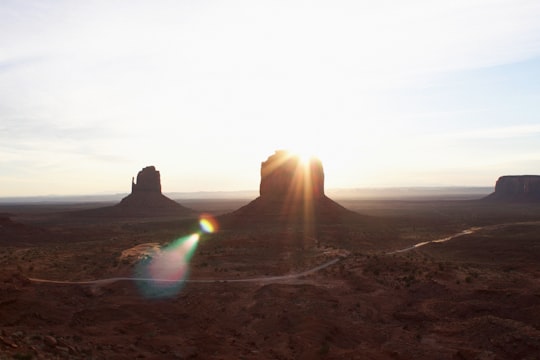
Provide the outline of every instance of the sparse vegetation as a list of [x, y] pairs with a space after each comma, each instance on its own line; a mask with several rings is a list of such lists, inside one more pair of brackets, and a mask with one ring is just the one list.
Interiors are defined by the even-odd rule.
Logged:
[[[239, 354], [245, 358], [352, 357], [361, 349], [403, 358], [430, 359], [436, 349], [452, 356], [465, 349], [485, 349], [503, 359], [538, 350], [534, 335], [540, 321], [535, 294], [540, 291], [534, 277], [538, 272], [538, 226], [532, 225], [488, 230], [444, 243], [422, 247], [406, 252], [388, 255], [387, 251], [409, 247], [418, 242], [447, 236], [468, 226], [511, 222], [526, 212], [518, 208], [514, 214], [476, 205], [474, 216], [460, 213], [458, 204], [443, 204], [445, 217], [433, 212], [434, 203], [393, 203], [387, 214], [378, 207], [377, 218], [364, 223], [320, 226], [307, 240], [303, 228], [266, 227], [224, 231], [204, 237], [190, 262], [190, 279], [237, 279], [288, 274], [307, 270], [339, 256], [341, 262], [314, 274], [294, 280], [253, 283], [232, 283], [220, 282], [183, 284], [172, 298], [158, 300], [145, 298], [139, 288], [144, 285], [125, 282], [96, 286], [60, 286], [29, 283], [26, 277], [75, 280], [132, 275], [137, 261], [121, 259], [122, 251], [140, 244], [157, 242], [162, 245], [193, 230], [193, 223], [176, 221], [132, 222], [129, 226], [113, 223], [51, 225], [50, 234], [31, 243], [29, 239], [0, 248], [3, 281], [0, 282], [0, 353], [10, 358], [32, 358], [37, 351], [44, 358], [110, 358], [143, 354], [148, 357], [177, 358], [205, 358], [220, 354]], [[461, 356], [482, 357], [479, 351]], [[370, 204], [357, 203], [365, 208]]]

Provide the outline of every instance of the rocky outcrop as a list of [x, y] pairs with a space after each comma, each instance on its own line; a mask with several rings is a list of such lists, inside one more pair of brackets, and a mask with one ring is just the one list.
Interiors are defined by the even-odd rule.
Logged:
[[260, 196], [245, 206], [230, 214], [226, 219], [235, 223], [254, 224], [263, 222], [268, 223], [304, 224], [309, 223], [339, 223], [346, 219], [354, 218], [359, 215], [343, 207], [327, 197], [324, 191], [324, 175], [322, 163], [319, 159], [313, 158], [304, 164], [299, 157], [286, 151], [278, 150], [265, 161], [261, 163]]
[[540, 202], [540, 175], [520, 175], [518, 176], [503, 176], [498, 179], [495, 186], [495, 191], [486, 198], [490, 200], [524, 202]]

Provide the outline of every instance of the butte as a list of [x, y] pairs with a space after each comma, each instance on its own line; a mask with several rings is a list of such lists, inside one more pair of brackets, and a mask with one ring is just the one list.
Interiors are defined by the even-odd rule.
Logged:
[[128, 217], [148, 217], [171, 216], [188, 216], [196, 214], [193, 210], [185, 207], [162, 194], [160, 172], [153, 166], [147, 166], [138, 172], [136, 179], [132, 177], [131, 193], [120, 201], [117, 205], [95, 209], [87, 210], [78, 213], [82, 215], [97, 216]]
[[298, 157], [284, 150], [278, 150], [265, 161], [261, 163], [260, 196], [241, 208], [227, 215], [224, 219], [232, 225], [267, 224], [283, 224], [288, 225], [330, 223], [337, 224], [359, 219], [360, 215], [345, 208], [326, 196], [324, 189], [324, 173], [321, 161], [316, 158], [312, 158], [307, 161], [303, 161]]
[[147, 166], [138, 172], [136, 183], [134, 178], [132, 178], [132, 190], [131, 194], [121, 200], [117, 207], [127, 212], [170, 213], [182, 213], [189, 214], [191, 210], [182, 206], [178, 203], [162, 194], [161, 185], [160, 172], [156, 170], [154, 166]]

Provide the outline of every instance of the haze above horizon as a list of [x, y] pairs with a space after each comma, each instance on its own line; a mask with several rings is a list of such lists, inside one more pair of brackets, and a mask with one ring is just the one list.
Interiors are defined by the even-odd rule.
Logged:
[[20, 196], [119, 193], [129, 191], [132, 176], [149, 164], [160, 170], [163, 192], [230, 191], [258, 188], [261, 162], [279, 149], [313, 153], [323, 161], [326, 188], [400, 187], [405, 186], [492, 186], [500, 175], [540, 174], [540, 21], [540, 2], [528, 0], [430, 1], [235, 1], [22, 1], [9, 0], [0, 2], [0, 197]]

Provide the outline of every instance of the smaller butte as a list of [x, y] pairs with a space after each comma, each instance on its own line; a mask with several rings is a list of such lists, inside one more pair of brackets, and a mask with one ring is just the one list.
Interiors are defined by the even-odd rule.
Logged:
[[137, 173], [137, 180], [132, 178], [132, 190], [131, 194], [121, 200], [121, 201], [116, 207], [127, 213], [151, 214], [176, 213], [183, 213], [187, 214], [192, 213], [190, 209], [184, 207], [178, 203], [162, 194], [161, 189], [161, 185], [160, 172], [153, 166], [147, 166]]
[[153, 166], [147, 166], [138, 173], [136, 179], [132, 178], [131, 193], [121, 200], [119, 204], [113, 206], [76, 212], [80, 215], [106, 217], [147, 217], [166, 216], [170, 215], [177, 216], [188, 216], [196, 214], [190, 209], [185, 207], [162, 194], [161, 189], [161, 185], [160, 172]]

